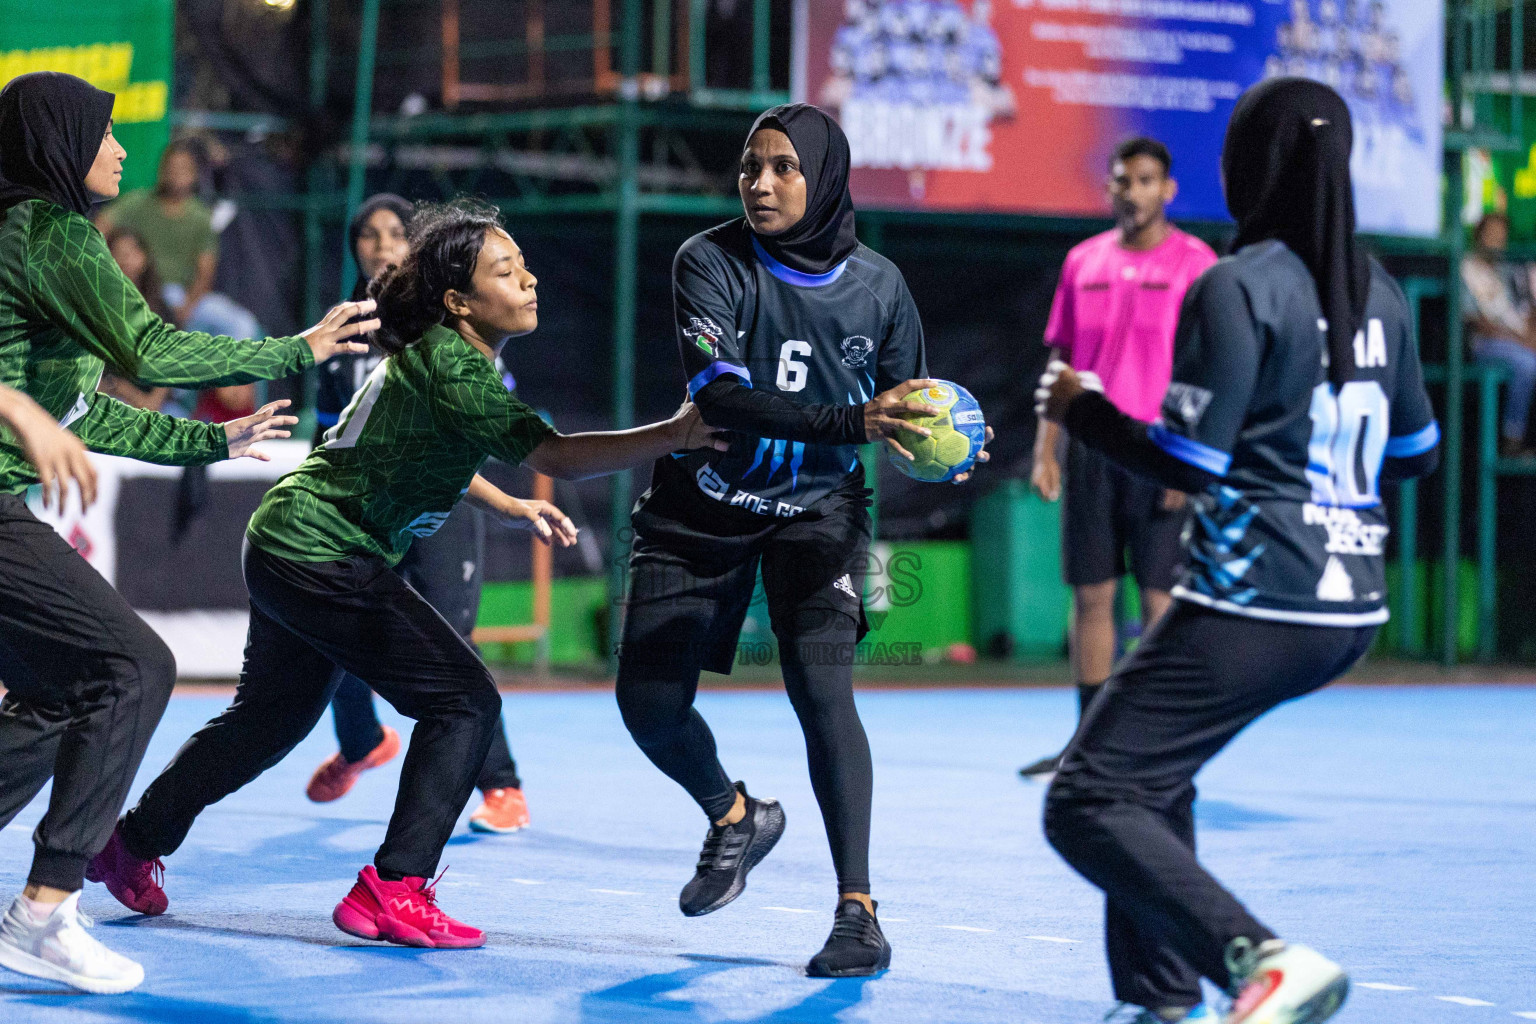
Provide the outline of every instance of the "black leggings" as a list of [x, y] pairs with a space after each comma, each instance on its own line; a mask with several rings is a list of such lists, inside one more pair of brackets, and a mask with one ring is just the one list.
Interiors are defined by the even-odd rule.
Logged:
[[[810, 513], [737, 548], [704, 538], [659, 544], [641, 539], [632, 562], [632, 587], [616, 689], [617, 700], [627, 729], [651, 761], [692, 796], [712, 821], [722, 818], [734, 804], [735, 791], [718, 758], [713, 734], [693, 704], [702, 667], [725, 670], [754, 586], [760, 561], [787, 692], [804, 732], [811, 781], [824, 821], [840, 892], [870, 892], [869, 849], [872, 794], [872, 757], [852, 691], [852, 657], [862, 633], [861, 599], [870, 523], [861, 505], [852, 504], [826, 515]], [[701, 549], [716, 552], [723, 561], [712, 564], [698, 556]]]
[[53, 778], [49, 807], [34, 833], [34, 859], [28, 880], [72, 892], [82, 887], [86, 863], [105, 846], [174, 684], [177, 669], [170, 650], [115, 589], [49, 526], [33, 516], [19, 496], [0, 494], [0, 679], [8, 689], [0, 706], [0, 828], [4, 827]]
[[251, 597], [251, 621], [240, 682], [232, 705], [191, 737], [124, 819], [123, 838], [130, 851], [146, 859], [175, 852], [202, 809], [232, 793], [281, 760], [312, 729], [331, 700], [338, 666], [360, 677], [404, 715], [417, 720], [403, 763], [395, 806], [375, 862], [381, 873], [430, 877], [475, 783], [503, 705], [480, 657], [437, 612], [380, 558], [359, 556], [335, 561], [302, 563], [270, 555], [247, 543], [244, 574]]
[[[460, 503], [435, 534], [415, 540], [395, 570], [443, 616], [467, 642], [471, 642], [482, 594], [485, 538], [484, 516], [477, 508]], [[364, 759], [384, 738], [368, 684], [343, 671], [332, 702], [333, 719], [342, 757], [351, 763]], [[485, 792], [499, 788], [522, 788], [507, 738], [504, 723], [495, 732], [490, 750], [475, 784]]]
[[1227, 614], [1177, 600], [1096, 696], [1066, 752], [1045, 801], [1045, 830], [1048, 840], [1075, 869], [1106, 893], [1106, 942], [1115, 994], [1122, 1001], [1146, 1007], [1191, 1006], [1200, 1002], [1200, 975], [1225, 988], [1231, 983], [1223, 957], [1228, 943], [1241, 936], [1257, 943], [1276, 937], [1206, 871], [1195, 858], [1194, 775], [1247, 725], [1277, 705], [1318, 689], [1349, 669], [1370, 645], [1376, 627], [1326, 627], [1266, 621]]

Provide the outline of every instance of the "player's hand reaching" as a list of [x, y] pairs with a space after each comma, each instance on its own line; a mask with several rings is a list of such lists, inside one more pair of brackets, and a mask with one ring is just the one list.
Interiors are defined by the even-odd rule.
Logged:
[[[991, 441], [995, 435], [992, 427], [986, 426], [982, 450], [978, 451], [975, 459], [976, 464], [990, 461], [990, 455], [985, 449], [985, 445]], [[973, 471], [967, 471], [956, 475], [950, 483], [960, 484], [966, 481], [973, 475]]]
[[247, 457], [263, 461], [271, 461], [269, 456], [252, 448], [254, 444], [266, 440], [290, 437], [290, 431], [285, 428], [298, 423], [297, 417], [278, 414], [280, 410], [291, 404], [289, 400], [283, 399], [269, 403], [248, 416], [223, 423], [227, 441], [230, 459]]
[[1089, 389], [1103, 394], [1104, 388], [1099, 377], [1090, 371], [1079, 373], [1061, 360], [1051, 360], [1041, 378], [1035, 394], [1037, 414], [1045, 420], [1059, 424], [1063, 423], [1066, 412], [1072, 401]]
[[883, 441], [901, 457], [910, 461], [914, 456], [894, 438], [899, 430], [906, 430], [925, 436], [931, 436], [931, 430], [909, 422], [914, 417], [942, 415], [941, 409], [919, 401], [906, 400], [912, 393], [936, 385], [937, 381], [930, 379], [911, 379], [876, 396], [864, 405], [864, 422], [867, 442]]
[[354, 318], [373, 313], [376, 308], [376, 301], [369, 299], [361, 301], [340, 303], [327, 312], [322, 321], [302, 334], [310, 347], [317, 365], [337, 354], [365, 354], [370, 350], [367, 342], [346, 340], [377, 331], [381, 323], [378, 318], [358, 320]]
[[24, 393], [0, 386], [0, 417], [9, 427], [21, 447], [24, 456], [38, 473], [44, 508], [56, 507], [62, 511], [71, 479], [78, 485], [83, 510], [95, 501], [97, 494], [97, 478], [84, 445], [76, 436], [60, 426], [42, 407]]
[[524, 500], [505, 495], [503, 500], [499, 501], [493, 513], [503, 524], [511, 528], [531, 531], [545, 545], [556, 543], [561, 547], [570, 547], [577, 543], [578, 529], [565, 513], [551, 503], [543, 500]]
[[703, 420], [696, 405], [690, 401], [685, 401], [674, 416], [671, 422], [676, 433], [677, 441], [674, 451], [686, 451], [703, 448], [712, 448], [719, 451], [725, 451], [730, 447], [726, 431], [711, 428]]

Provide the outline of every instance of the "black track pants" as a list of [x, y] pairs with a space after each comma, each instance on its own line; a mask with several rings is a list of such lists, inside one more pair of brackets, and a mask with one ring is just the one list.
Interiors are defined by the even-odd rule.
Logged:
[[34, 833], [35, 853], [29, 881], [71, 891], [81, 888], [86, 863], [105, 846], [174, 684], [176, 668], [170, 651], [106, 580], [46, 524], [36, 519], [18, 496], [0, 494], [0, 677], [8, 691], [0, 705], [0, 828], [11, 821], [52, 776], [54, 783], [47, 812]]
[[338, 667], [359, 677], [416, 724], [405, 757], [394, 811], [374, 864], [382, 871], [424, 877], [432, 875], [459, 813], [472, 792], [502, 708], [491, 677], [476, 653], [438, 613], [380, 558], [358, 556], [338, 561], [303, 563], [272, 556], [247, 543], [244, 571], [252, 605], [244, 668], [233, 704], [190, 738], [124, 819], [124, 839], [132, 852], [147, 859], [175, 851], [201, 810], [247, 783], [283, 758], [313, 727], [331, 700]]
[[1241, 935], [1256, 943], [1275, 937], [1196, 860], [1193, 814], [1194, 775], [1250, 722], [1282, 703], [1318, 689], [1348, 670], [1368, 648], [1376, 627], [1325, 627], [1256, 620], [1212, 611], [1184, 601], [1178, 601], [1117, 670], [1094, 701], [1066, 751], [1045, 803], [1045, 829], [1048, 840], [1077, 871], [1107, 893], [1107, 948], [1116, 998], [1149, 1008], [1199, 1003], [1201, 975], [1226, 989], [1230, 982], [1223, 957], [1229, 942]]

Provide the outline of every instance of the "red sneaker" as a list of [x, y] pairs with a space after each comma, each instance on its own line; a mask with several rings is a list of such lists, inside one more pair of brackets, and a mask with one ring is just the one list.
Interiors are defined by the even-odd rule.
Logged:
[[503, 834], [509, 834], [527, 827], [531, 822], [524, 794], [519, 788], [494, 788], [485, 792], [483, 802], [470, 817], [469, 826], [473, 831]]
[[114, 830], [106, 846], [87, 866], [86, 877], [89, 881], [104, 883], [112, 895], [123, 905], [140, 914], [156, 916], [164, 913], [168, 907], [168, 899], [163, 889], [164, 865], [160, 859], [144, 860], [133, 855], [122, 841], [120, 823]]
[[454, 920], [435, 904], [435, 880], [430, 884], [423, 877], [409, 877], [397, 882], [380, 879], [373, 864], [359, 871], [358, 880], [333, 912], [333, 921], [340, 930], [361, 938], [382, 940], [409, 946], [432, 948], [471, 948], [485, 945], [485, 932]]
[[400, 750], [400, 739], [398, 733], [388, 725], [382, 727], [383, 737], [379, 744], [362, 759], [356, 762], [347, 762], [338, 751], [319, 766], [306, 787], [306, 796], [313, 802], [321, 803], [334, 801], [347, 793], [364, 771], [383, 765], [396, 757]]

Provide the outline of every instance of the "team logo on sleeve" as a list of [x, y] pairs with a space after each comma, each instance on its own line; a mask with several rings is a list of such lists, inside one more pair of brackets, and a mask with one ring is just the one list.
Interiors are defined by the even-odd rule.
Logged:
[[723, 335], [723, 331], [708, 317], [690, 317], [689, 325], [682, 330], [685, 337], [691, 339], [698, 348], [711, 358], [717, 358], [719, 340]]
[[1210, 403], [1213, 396], [1211, 391], [1194, 385], [1178, 382], [1174, 382], [1169, 385], [1163, 404], [1163, 416], [1167, 424], [1188, 430], [1192, 430], [1198, 425]]
[[874, 343], [870, 338], [863, 336], [850, 336], [841, 341], [842, 361], [845, 366], [856, 369], [864, 367], [874, 348]]

